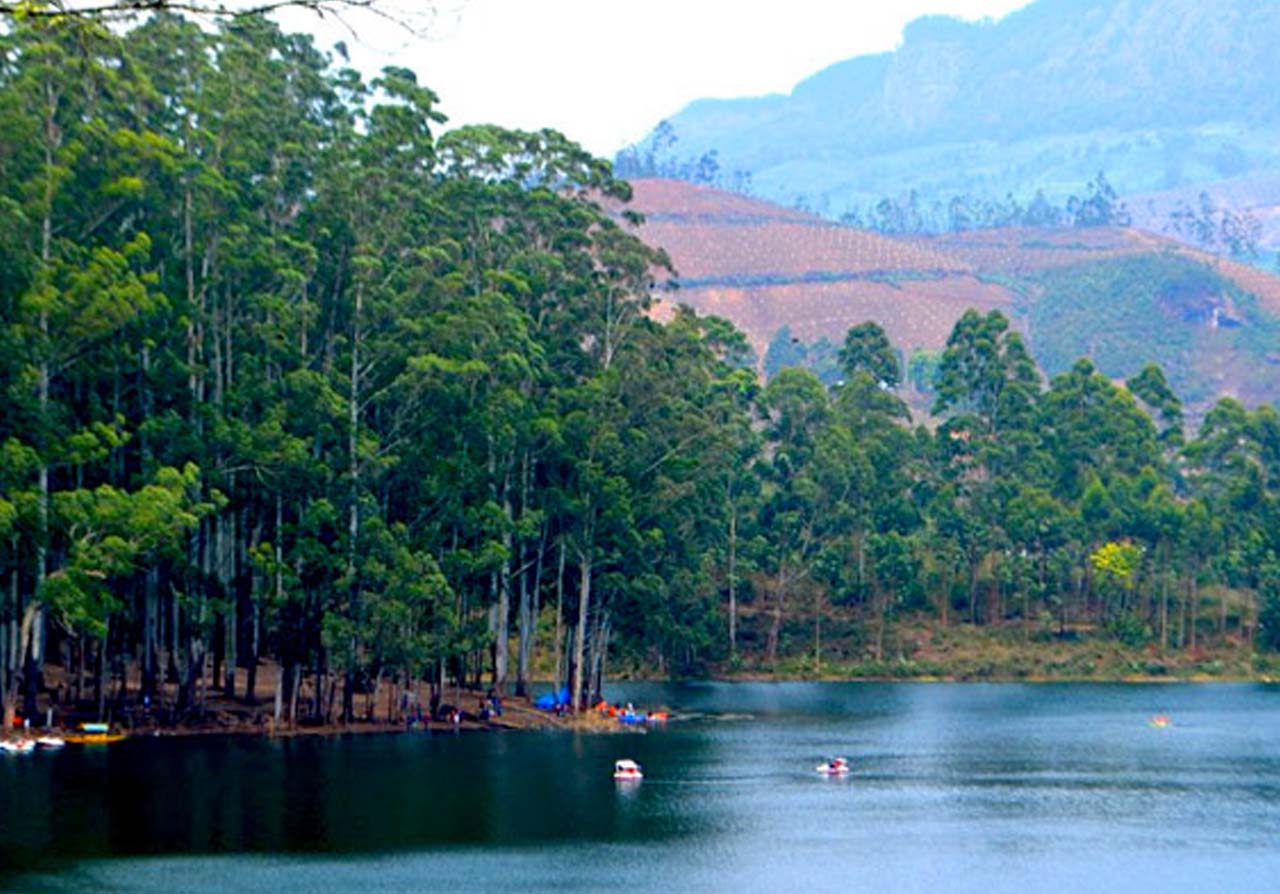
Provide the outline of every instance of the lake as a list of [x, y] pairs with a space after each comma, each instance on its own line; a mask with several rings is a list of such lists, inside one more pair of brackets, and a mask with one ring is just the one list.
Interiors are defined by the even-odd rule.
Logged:
[[[236, 738], [134, 740], [104, 748], [0, 757], [0, 892], [238, 892], [548, 892], [785, 891], [896, 892], [1273, 891], [1280, 879], [1280, 687], [1259, 685], [1074, 685], [798, 684], [614, 685], [609, 697], [673, 706], [683, 717], [644, 736], [531, 733], [359, 736], [271, 741]], [[639, 760], [647, 775], [639, 784], [615, 784], [611, 763], [622, 756]], [[833, 754], [849, 756], [855, 770], [846, 778], [823, 778], [814, 766]], [[1167, 729], [1148, 725], [1157, 713], [1172, 718]]]

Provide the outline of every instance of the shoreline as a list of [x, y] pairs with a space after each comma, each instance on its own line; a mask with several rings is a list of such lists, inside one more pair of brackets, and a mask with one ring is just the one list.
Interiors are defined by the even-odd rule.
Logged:
[[[260, 724], [225, 723], [226, 713], [215, 711], [209, 724], [196, 726], [156, 727], [116, 730], [127, 739], [180, 739], [223, 736], [278, 740], [397, 734], [431, 736], [503, 732], [554, 732], [598, 734], [644, 734], [646, 726], [625, 726], [590, 709], [576, 715], [557, 716], [533, 707], [531, 699], [512, 697], [504, 699], [504, 716], [486, 721], [468, 718], [455, 725], [445, 721], [424, 722], [414, 725], [376, 721], [273, 727]], [[768, 674], [760, 672], [740, 672], [713, 676], [676, 679], [638, 676], [623, 677], [610, 681], [613, 685], [632, 683], [660, 683], [765, 684], [814, 683], [960, 685], [1121, 685], [1132, 686], [1278, 684], [1280, 680], [1269, 675], [1238, 676], [1198, 674], [1183, 676], [1134, 675], [1123, 677], [1018, 677], [995, 675], [978, 679], [943, 675], [849, 677], [837, 675]], [[34, 729], [14, 732], [14, 739], [69, 731]]]
[[1267, 675], [1221, 675], [1199, 674], [1184, 676], [1139, 675], [1106, 677], [1036, 676], [1019, 677], [1010, 675], [972, 676], [941, 675], [873, 676], [844, 676], [833, 674], [812, 675], [796, 674], [759, 674], [745, 673], [721, 676], [691, 677], [674, 680], [640, 677], [617, 678], [614, 683], [638, 682], [709, 683], [855, 683], [969, 685], [978, 684], [1007, 685], [1047, 685], [1056, 684], [1079, 685], [1167, 685], [1190, 684], [1242, 684], [1253, 683], [1266, 685], [1280, 683], [1280, 678]]

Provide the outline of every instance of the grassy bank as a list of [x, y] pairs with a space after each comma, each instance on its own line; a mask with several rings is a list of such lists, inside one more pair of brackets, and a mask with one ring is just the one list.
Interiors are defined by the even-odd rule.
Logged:
[[1030, 635], [1019, 626], [998, 628], [957, 625], [946, 627], [921, 623], [899, 625], [890, 640], [898, 645], [880, 658], [865, 656], [840, 657], [838, 647], [824, 653], [821, 662], [815, 662], [813, 653], [793, 653], [773, 664], [751, 659], [711, 667], [711, 676], [724, 679], [849, 680], [1046, 681], [1136, 682], [1141, 681], [1280, 681], [1280, 656], [1258, 654], [1247, 644], [1226, 637], [1192, 649], [1160, 649], [1154, 644], [1134, 649], [1112, 638], [1080, 631], [1067, 636]]

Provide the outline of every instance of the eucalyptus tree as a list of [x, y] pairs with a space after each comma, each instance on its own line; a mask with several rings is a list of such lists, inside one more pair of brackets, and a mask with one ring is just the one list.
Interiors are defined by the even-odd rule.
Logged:
[[[1264, 571], [1280, 552], [1280, 537], [1277, 533], [1277, 523], [1280, 519], [1280, 413], [1268, 405], [1250, 411], [1233, 399], [1223, 399], [1206, 415], [1197, 438], [1187, 446], [1188, 474], [1193, 476], [1209, 517], [1199, 527], [1207, 527], [1210, 519], [1220, 539], [1213, 550], [1206, 544], [1188, 543], [1197, 570], [1205, 560], [1216, 566], [1218, 576], [1224, 582], [1258, 591], [1267, 586]], [[1225, 628], [1225, 607], [1218, 625]]]
[[516, 591], [519, 635], [517, 690], [526, 689], [535, 631], [535, 608], [548, 536], [548, 514], [539, 504], [535, 487], [543, 453], [557, 436], [558, 423], [548, 408], [554, 389], [590, 374], [591, 357], [584, 350], [583, 322], [597, 312], [597, 297], [632, 316], [631, 306], [645, 300], [648, 292], [607, 269], [598, 241], [616, 232], [621, 237], [613, 251], [620, 257], [633, 256], [646, 274], [658, 256], [629, 235], [621, 234], [593, 198], [626, 199], [628, 186], [612, 177], [609, 167], [555, 131], [522, 132], [491, 126], [472, 126], [443, 135], [438, 146], [443, 201], [451, 210], [452, 232], [462, 250], [462, 277], [471, 301], [500, 301], [501, 308], [475, 312], [478, 325], [505, 319], [495, 341], [469, 339], [489, 347], [481, 351], [488, 374], [483, 388], [473, 393], [480, 413], [474, 435], [484, 444], [487, 496], [501, 520], [494, 531], [497, 565], [489, 571], [495, 684], [500, 690], [507, 684], [510, 607]]
[[1179, 450], [1185, 443], [1183, 402], [1167, 381], [1162, 368], [1158, 364], [1151, 363], [1144, 366], [1140, 372], [1125, 383], [1128, 391], [1143, 403], [1149, 415], [1154, 418], [1158, 416], [1163, 427], [1159, 435], [1160, 442], [1169, 450]]
[[769, 382], [762, 396], [761, 405], [767, 416], [767, 459], [761, 465], [761, 471], [769, 487], [761, 513], [761, 522], [770, 542], [770, 570], [774, 579], [771, 597], [771, 620], [766, 639], [766, 660], [772, 663], [777, 657], [788, 592], [799, 582], [806, 580], [813, 571], [813, 562], [821, 546], [819, 527], [823, 507], [821, 488], [815, 478], [814, 463], [820, 436], [828, 420], [829, 402], [826, 390], [816, 377], [807, 370], [785, 369]]
[[991, 311], [985, 317], [970, 309], [955, 323], [936, 372], [934, 413], [961, 417], [971, 437], [985, 441], [992, 447], [998, 447], [1001, 435], [1026, 423], [1032, 410], [1039, 387], [1039, 376], [1023, 341], [1018, 333], [1010, 331], [1008, 320], [998, 311]]
[[1043, 399], [1041, 418], [1046, 446], [1056, 465], [1054, 483], [1060, 493], [1074, 497], [1080, 496], [1090, 476], [1098, 476], [1106, 483], [1123, 476], [1137, 476], [1144, 467], [1160, 464], [1160, 454], [1155, 427], [1151, 419], [1142, 412], [1130, 392], [1113, 384], [1087, 360], [1080, 360], [1069, 370], [1055, 377]]
[[6, 64], [0, 77], [3, 171], [3, 193], [14, 216], [7, 265], [7, 320], [17, 357], [6, 386], [14, 406], [9, 434], [29, 442], [36, 458], [34, 523], [29, 540], [34, 569], [28, 606], [35, 611], [20, 650], [27, 655], [25, 709], [34, 710], [35, 684], [45, 640], [43, 603], [52, 560], [59, 556], [50, 519], [53, 495], [113, 471], [100, 465], [127, 441], [120, 404], [77, 401], [74, 396], [93, 392], [114, 364], [92, 363], [113, 352], [108, 338], [161, 306], [148, 267], [152, 239], [138, 228], [134, 211], [140, 190], [138, 136], [121, 113], [121, 102], [136, 86], [118, 63], [118, 41], [91, 24], [52, 20], [19, 23], [0, 40]]
[[680, 309], [665, 326], [644, 322], [618, 356], [622, 367], [620, 396], [627, 411], [625, 428], [626, 474], [632, 485], [636, 538], [625, 542], [634, 548], [625, 557], [627, 575], [633, 583], [612, 597], [618, 632], [648, 646], [644, 658], [656, 658], [659, 667], [687, 671], [700, 666], [712, 655], [723, 655], [718, 634], [720, 561], [736, 560], [735, 528], [746, 461], [755, 451], [741, 371], [724, 362], [742, 348], [719, 321], [701, 321], [689, 309]]
[[895, 388], [900, 382], [902, 373], [898, 357], [882, 327], [875, 322], [866, 322], [852, 328], [847, 332], [844, 344], [839, 353], [839, 358], [846, 377], [850, 378], [860, 371], [868, 373], [876, 384], [888, 389]]

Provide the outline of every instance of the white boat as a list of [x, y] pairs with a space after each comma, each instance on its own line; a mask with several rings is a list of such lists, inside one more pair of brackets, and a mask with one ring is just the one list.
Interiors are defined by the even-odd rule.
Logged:
[[829, 776], [842, 776], [848, 774], [851, 770], [848, 760], [843, 757], [835, 757], [817, 766], [816, 771], [821, 774]]
[[13, 739], [11, 740], [0, 741], [0, 751], [15, 754], [26, 754], [35, 750], [36, 745], [34, 741], [29, 739]]
[[639, 780], [643, 778], [642, 768], [635, 761], [628, 759], [623, 759], [615, 762], [615, 766], [613, 777], [616, 780], [622, 781]]
[[36, 745], [45, 749], [56, 749], [63, 748], [67, 744], [65, 739], [57, 736], [43, 736], [36, 739]]

